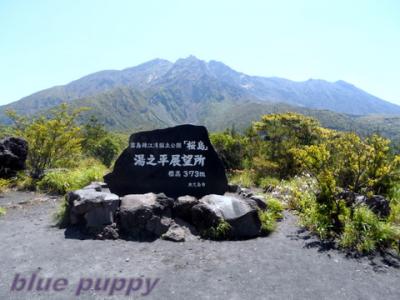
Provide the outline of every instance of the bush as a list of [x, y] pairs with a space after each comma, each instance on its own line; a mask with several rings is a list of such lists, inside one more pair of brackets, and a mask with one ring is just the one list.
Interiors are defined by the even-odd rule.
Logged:
[[301, 199], [304, 201], [299, 205], [302, 205], [301, 211], [299, 215], [301, 225], [305, 227], [311, 231], [315, 233], [322, 239], [329, 239], [334, 237], [334, 226], [332, 221], [330, 208], [326, 204], [318, 204], [315, 197], [305, 197]]
[[387, 220], [391, 223], [396, 225], [400, 226], [400, 201], [393, 201], [393, 199], [390, 203], [390, 214]]
[[245, 154], [245, 147], [246, 142], [244, 137], [234, 134], [227, 132], [222, 133], [214, 133], [210, 135], [210, 140], [223, 163], [225, 168], [229, 170], [233, 170], [242, 169], [243, 165], [242, 164]]
[[276, 229], [277, 223], [277, 221], [273, 212], [266, 210], [265, 211], [259, 210], [258, 212], [258, 216], [261, 222], [261, 234], [266, 235], [270, 234], [272, 232]]
[[105, 166], [110, 167], [113, 161], [122, 148], [120, 138], [120, 136], [116, 134], [107, 131], [102, 123], [101, 124], [95, 116], [91, 116], [88, 121], [84, 124], [83, 128], [83, 132], [82, 147], [83, 151], [87, 156], [95, 158], [102, 162]]
[[261, 178], [258, 182], [258, 186], [263, 189], [269, 191], [273, 190], [275, 188], [280, 184], [280, 180], [276, 178], [272, 177], [263, 177], [265, 178]]
[[58, 170], [52, 171], [48, 173], [37, 183], [39, 190], [46, 192], [58, 194], [64, 194], [69, 191], [79, 189], [89, 184], [93, 181], [102, 181], [102, 179], [107, 170], [105, 166], [98, 162], [92, 159], [90, 159], [83, 162], [79, 168], [67, 170]]
[[16, 190], [24, 190], [35, 191], [37, 187], [36, 186], [38, 179], [35, 179], [31, 177], [23, 171], [19, 171], [21, 172], [18, 172], [16, 177], [12, 179], [11, 187], [18, 189]]
[[9, 187], [11, 183], [12, 182], [8, 179], [4, 179], [0, 178], [0, 193], [4, 193]]
[[388, 196], [392, 201], [393, 202], [400, 203], [400, 183], [397, 183], [392, 186], [388, 194]]
[[81, 154], [81, 130], [76, 123], [76, 119], [83, 109], [78, 109], [70, 112], [66, 104], [63, 104], [58, 107], [51, 110], [49, 116], [43, 115], [30, 120], [26, 118], [19, 116], [14, 112], [8, 112], [9, 117], [14, 121], [14, 133], [26, 139], [28, 143], [29, 147], [27, 162], [31, 177], [41, 179], [44, 175], [45, 170], [50, 168], [69, 167], [75, 166], [78, 158]]
[[254, 122], [254, 129], [262, 136], [264, 141], [263, 145], [260, 149], [260, 153], [254, 156], [255, 161], [253, 166], [259, 174], [258, 177], [263, 177], [267, 174], [277, 176], [281, 178], [286, 178], [297, 174], [297, 170], [293, 155], [292, 149], [307, 145], [311, 145], [317, 142], [321, 137], [319, 123], [315, 119], [294, 113], [287, 113], [283, 114], [278, 114], [264, 115], [259, 122]]
[[334, 206], [330, 206], [326, 203], [321, 203], [312, 189], [308, 190], [301, 190], [299, 184], [300, 180], [296, 179], [285, 183], [287, 188], [291, 188], [290, 193], [292, 199], [288, 203], [291, 209], [298, 211], [300, 224], [312, 232], [318, 235], [320, 239], [337, 239], [341, 247], [360, 253], [368, 253], [376, 250], [390, 247], [399, 250], [400, 232], [400, 205], [395, 201], [390, 201], [391, 213], [387, 220], [381, 219], [366, 206], [348, 207], [343, 200], [336, 200]]
[[110, 136], [106, 136], [106, 137], [102, 139], [91, 149], [91, 153], [92, 157], [99, 159], [105, 166], [110, 167], [113, 161], [119, 152], [119, 147], [116, 141]]
[[259, 218], [261, 222], [261, 232], [263, 235], [267, 235], [275, 230], [277, 225], [277, 221], [283, 218], [283, 214], [282, 213], [284, 209], [282, 203], [278, 200], [274, 198], [270, 197], [268, 197], [266, 201], [267, 205], [267, 210], [259, 210], [258, 213]]
[[245, 169], [247, 170], [240, 171], [238, 170], [232, 173], [229, 177], [230, 177], [229, 180], [231, 184], [235, 184], [240, 186], [242, 187], [249, 188], [255, 186], [254, 176], [254, 172], [252, 172], [252, 170]]
[[349, 248], [361, 253], [369, 253], [374, 251], [379, 247], [393, 246], [400, 241], [400, 229], [389, 223], [382, 221], [380, 221], [376, 214], [366, 207], [361, 206], [354, 209], [353, 215], [351, 218], [347, 217], [344, 223], [345, 223], [344, 229], [340, 239], [340, 245], [346, 248]]
[[282, 213], [284, 209], [282, 202], [275, 198], [271, 197], [267, 197], [266, 202], [267, 206], [267, 210], [274, 214], [275, 219], [281, 219], [283, 218], [283, 214]]

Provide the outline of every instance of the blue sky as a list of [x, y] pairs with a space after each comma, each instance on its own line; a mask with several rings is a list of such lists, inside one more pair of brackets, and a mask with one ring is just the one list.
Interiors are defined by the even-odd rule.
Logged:
[[192, 54], [203, 60], [219, 60], [239, 71], [252, 75], [285, 77], [294, 80], [304, 80], [316, 78], [332, 81], [345, 80], [383, 99], [400, 104], [400, 0], [355, 1], [292, 0], [256, 1], [213, 0], [191, 1], [165, 1], [161, 0], [131, 1], [74, 0], [44, 1], [0, 0], [0, 106], [45, 88], [66, 83], [93, 72], [106, 69], [120, 69], [136, 65], [157, 57], [173, 61]]

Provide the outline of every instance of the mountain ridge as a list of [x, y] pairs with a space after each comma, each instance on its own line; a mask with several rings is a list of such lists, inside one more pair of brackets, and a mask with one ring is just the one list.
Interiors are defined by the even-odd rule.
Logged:
[[[294, 81], [277, 77], [252, 76], [236, 71], [223, 63], [215, 60], [204, 61], [191, 56], [173, 62], [158, 58], [133, 67], [117, 70], [104, 70], [84, 76], [65, 85], [57, 86], [37, 92], [12, 103], [0, 107], [0, 122], [7, 123], [7, 118], [4, 113], [9, 108], [20, 114], [31, 115], [45, 111], [63, 102], [67, 102], [74, 106], [87, 106], [92, 108], [90, 114], [97, 114], [109, 128], [126, 130], [142, 128], [162, 127], [184, 123], [205, 124], [219, 129], [225, 124], [218, 119], [231, 119], [234, 112], [245, 117], [236, 107], [241, 107], [242, 111], [248, 111], [250, 115], [257, 115], [257, 112], [292, 111], [305, 111], [311, 114], [319, 110], [328, 110], [341, 114], [364, 116], [377, 114], [390, 115], [400, 115], [400, 107], [370, 94], [345, 81], [330, 82], [318, 79], [311, 79], [304, 81]], [[221, 124], [216, 127], [211, 124]], [[254, 107], [258, 108], [255, 112]]]

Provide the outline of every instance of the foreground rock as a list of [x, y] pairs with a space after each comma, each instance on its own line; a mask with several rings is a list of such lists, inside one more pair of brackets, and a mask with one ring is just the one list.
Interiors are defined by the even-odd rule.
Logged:
[[258, 216], [258, 212], [256, 208], [251, 206], [247, 201], [239, 197], [232, 196], [209, 195], [200, 199], [200, 203], [204, 205], [215, 214], [215, 216], [229, 223], [232, 226], [230, 234], [232, 238], [250, 238], [258, 236], [260, 233], [261, 224]]
[[137, 238], [145, 238], [158, 237], [167, 232], [172, 220], [171, 221], [173, 203], [173, 199], [169, 198], [162, 194], [146, 193], [148, 194], [139, 194], [127, 195], [121, 198], [121, 205], [119, 211], [119, 223], [122, 231], [131, 236]]
[[172, 241], [177, 242], [181, 242], [185, 241], [186, 232], [185, 231], [182, 227], [176, 224], [172, 224], [169, 228], [167, 232], [162, 235], [162, 237], [163, 239]]
[[9, 178], [15, 176], [17, 171], [24, 170], [25, 168], [25, 162], [27, 157], [28, 151], [28, 144], [25, 140], [21, 138], [12, 137], [8, 137], [0, 140], [0, 178]]
[[221, 222], [226, 222], [230, 225], [224, 238], [229, 239], [245, 239], [260, 236], [261, 232], [261, 223], [257, 211], [266, 209], [266, 204], [260, 196], [252, 196], [248, 198], [238, 194], [229, 194], [221, 195], [211, 194], [198, 199], [192, 196], [181, 196], [176, 199], [169, 197], [162, 193], [130, 194], [120, 198], [115, 194], [110, 193], [105, 183], [94, 182], [84, 188], [67, 194], [68, 212], [68, 224], [73, 225], [81, 225], [98, 239], [116, 239], [121, 236], [141, 240], [160, 238], [172, 241], [179, 242], [192, 239], [201, 235], [207, 237], [207, 232], [212, 228], [216, 229]]
[[86, 225], [87, 228], [98, 229], [111, 224], [114, 223], [115, 215], [120, 203], [120, 199], [117, 195], [107, 192], [99, 191], [92, 188], [85, 188], [83, 189], [74, 191], [67, 194], [67, 199], [69, 215], [69, 224], [74, 225]]
[[345, 200], [346, 204], [351, 207], [355, 207], [357, 206], [364, 205], [371, 209], [374, 213], [381, 217], [385, 217], [389, 216], [390, 212], [390, 204], [389, 200], [384, 197], [380, 195], [374, 195], [369, 197], [362, 195], [346, 190], [338, 194], [338, 198]]

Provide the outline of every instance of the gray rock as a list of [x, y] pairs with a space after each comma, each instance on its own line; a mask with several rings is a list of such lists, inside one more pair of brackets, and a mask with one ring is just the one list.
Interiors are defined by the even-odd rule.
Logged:
[[91, 183], [83, 188], [81, 189], [93, 189], [99, 192], [106, 192], [110, 193], [110, 192], [106, 183], [102, 182], [91, 182]]
[[93, 189], [82, 189], [71, 192], [67, 194], [67, 199], [70, 217], [70, 222], [72, 225], [84, 222], [87, 227], [102, 227], [113, 223], [115, 214], [120, 202], [119, 197], [114, 194], [102, 192], [98, 192]]
[[246, 198], [251, 198], [249, 197], [253, 196], [253, 192], [250, 189], [246, 188], [242, 188], [239, 193], [242, 196]]
[[231, 196], [209, 195], [200, 199], [200, 203], [206, 205], [210, 210], [214, 211], [216, 215], [220, 216], [232, 226], [231, 234], [233, 238], [247, 238], [259, 236], [261, 224], [258, 216], [258, 212], [256, 208], [251, 207], [247, 201], [239, 197]]
[[25, 169], [25, 162], [27, 157], [28, 151], [28, 144], [25, 140], [21, 138], [11, 137], [6, 137], [0, 141], [0, 178], [9, 178], [15, 176], [17, 171]]
[[168, 231], [168, 229], [171, 224], [171, 219], [167, 217], [162, 217], [153, 215], [147, 222], [146, 225], [146, 230], [152, 233], [156, 236], [160, 236]]
[[390, 205], [389, 201], [384, 196], [380, 195], [374, 195], [369, 197], [352, 192], [348, 190], [344, 190], [344, 191], [338, 194], [336, 198], [344, 200], [349, 207], [355, 207], [361, 205], [365, 205], [369, 208], [376, 214], [381, 217], [387, 217], [390, 213]]
[[103, 240], [108, 239], [115, 240], [119, 238], [119, 231], [117, 226], [116, 223], [112, 223], [112, 224], [106, 226], [99, 231], [95, 234], [97, 239], [101, 239]]
[[267, 203], [266, 205], [265, 199], [263, 195], [254, 195], [249, 198], [246, 198], [244, 199], [252, 208], [264, 210], [267, 209]]
[[197, 198], [190, 196], [182, 196], [180, 197], [174, 201], [173, 208], [173, 213], [174, 217], [180, 218], [189, 222], [191, 222], [191, 211], [193, 207], [194, 206], [198, 204], [199, 204], [199, 200]]
[[199, 231], [201, 231], [214, 226], [217, 226], [219, 222], [223, 219], [221, 212], [217, 210], [213, 207], [205, 203], [200, 203], [192, 207], [191, 214], [192, 223], [196, 228]]
[[126, 233], [135, 237], [143, 237], [160, 236], [167, 231], [171, 223], [171, 211], [173, 204], [173, 199], [169, 198], [162, 194], [146, 193], [148, 194], [137, 194], [127, 195], [121, 198], [121, 205], [119, 211], [119, 223], [122, 230]]
[[228, 185], [228, 192], [233, 193], [237, 193], [238, 195], [241, 191], [241, 187], [238, 185], [232, 184], [234, 185]]
[[179, 224], [174, 224], [170, 227], [169, 227], [168, 231], [162, 235], [162, 238], [166, 240], [168, 240], [176, 242], [181, 242], [185, 241], [185, 238], [186, 234], [185, 229], [178, 225]]
[[371, 210], [379, 216], [381, 217], [385, 217], [389, 216], [390, 212], [390, 204], [388, 200], [384, 197], [381, 195], [374, 195], [371, 197], [366, 199], [365, 203]]
[[186, 241], [191, 240], [195, 240], [199, 239], [199, 233], [195, 227], [190, 223], [183, 220], [179, 218], [175, 218], [173, 221], [173, 223], [178, 225], [185, 230], [185, 239]]

